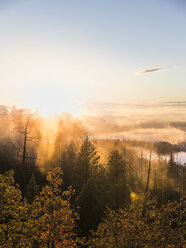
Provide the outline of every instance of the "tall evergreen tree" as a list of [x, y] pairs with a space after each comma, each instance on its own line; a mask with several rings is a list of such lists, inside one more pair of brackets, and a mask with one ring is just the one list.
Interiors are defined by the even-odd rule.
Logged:
[[61, 166], [63, 173], [63, 177], [64, 185], [67, 186], [71, 186], [73, 183], [72, 179], [73, 179], [74, 172], [75, 166], [77, 162], [77, 154], [76, 154], [74, 145], [71, 143], [70, 145], [66, 147], [66, 149], [62, 152], [61, 159]]
[[88, 180], [91, 176], [95, 176], [98, 171], [100, 163], [99, 160], [100, 160], [100, 156], [97, 155], [97, 152], [93, 143], [89, 140], [88, 136], [87, 136], [84, 141], [81, 147], [78, 157], [78, 161], [77, 163], [75, 176], [74, 181], [76, 190], [79, 192], [82, 190], [84, 184], [86, 184]]
[[32, 174], [30, 178], [29, 182], [26, 189], [26, 193], [25, 195], [29, 203], [32, 203], [35, 197], [35, 196], [39, 194], [39, 186], [36, 182], [34, 174]]
[[79, 208], [80, 218], [78, 225], [79, 223], [79, 229], [80, 233], [84, 235], [88, 235], [90, 229], [91, 230], [95, 230], [101, 220], [103, 210], [102, 199], [102, 193], [98, 188], [94, 180], [90, 178], [87, 183], [88, 184], [84, 185], [83, 189], [77, 199], [77, 204]]
[[174, 180], [176, 167], [176, 163], [175, 158], [173, 152], [172, 154], [171, 152], [170, 157], [168, 164], [167, 176], [172, 179]]
[[165, 200], [178, 200], [179, 196], [178, 197], [178, 192], [176, 190], [177, 187], [176, 182], [177, 166], [173, 152], [172, 154], [171, 152], [169, 161], [167, 165], [167, 176], [166, 180], [165, 195]]
[[117, 209], [120, 207], [124, 207], [126, 204], [127, 195], [126, 180], [126, 175], [125, 171], [126, 167], [126, 163], [116, 148], [115, 150], [111, 151], [108, 158], [108, 169], [109, 189], [109, 201], [111, 205], [112, 208]]

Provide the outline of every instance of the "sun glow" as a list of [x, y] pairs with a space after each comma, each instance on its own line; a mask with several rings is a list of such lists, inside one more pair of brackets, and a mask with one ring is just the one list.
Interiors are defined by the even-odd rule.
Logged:
[[42, 115], [47, 116], [45, 115], [54, 114], [67, 113], [74, 116], [78, 116], [82, 114], [82, 111], [78, 105], [63, 101], [62, 100], [61, 104], [55, 105], [55, 103], [53, 102], [49, 102], [40, 106], [39, 107], [39, 111], [41, 114]]
[[78, 90], [76, 88], [62, 82], [53, 82], [52, 84], [50, 79], [48, 82], [46, 81], [38, 83], [37, 85], [29, 83], [30, 87], [24, 90], [24, 93], [22, 97], [22, 103], [21, 105], [26, 107], [28, 108], [37, 109], [41, 115], [57, 114], [62, 113], [68, 113], [72, 115], [78, 116], [82, 113], [81, 106], [82, 103], [80, 99], [80, 95]]

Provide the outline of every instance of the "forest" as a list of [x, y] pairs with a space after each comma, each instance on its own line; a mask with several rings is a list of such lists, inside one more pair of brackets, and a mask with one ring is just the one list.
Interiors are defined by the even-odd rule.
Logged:
[[[175, 152], [182, 150], [181, 146], [164, 142], [152, 142], [121, 139], [106, 139], [98, 138], [88, 132], [81, 122], [72, 118], [68, 115], [58, 120], [56, 124], [47, 125], [42, 117], [26, 109], [19, 109], [0, 106], [0, 247], [4, 248], [25, 247], [67, 247], [116, 248], [171, 247], [180, 248], [185, 247], [185, 195], [186, 173], [185, 166], [176, 159]], [[162, 154], [168, 154], [169, 159], [163, 158]], [[153, 158], [154, 152], [158, 155], [158, 159]]]

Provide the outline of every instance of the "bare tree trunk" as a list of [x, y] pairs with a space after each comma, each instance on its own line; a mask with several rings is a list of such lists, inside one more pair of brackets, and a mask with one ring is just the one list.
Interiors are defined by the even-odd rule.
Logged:
[[143, 151], [141, 151], [141, 155], [140, 164], [140, 180], [141, 188], [143, 188]]
[[[146, 186], [145, 193], [149, 192], [148, 191], [150, 177], [151, 165], [151, 149], [150, 152], [149, 162], [148, 173], [147, 182]], [[144, 217], [145, 213], [146, 198], [146, 194], [145, 195], [145, 197], [143, 206], [142, 217]]]
[[146, 188], [145, 193], [149, 192], [148, 191], [149, 182], [150, 178], [151, 164], [151, 150], [150, 152], [149, 163], [148, 174]]
[[[38, 157], [36, 156], [32, 156], [34, 157], [28, 156], [27, 151], [27, 143], [30, 142], [37, 143], [34, 141], [40, 139], [36, 137], [32, 137], [28, 136], [31, 132], [31, 128], [28, 132], [28, 121], [27, 119], [25, 127], [22, 131], [21, 129], [17, 131], [22, 135], [23, 135], [23, 146], [20, 146], [18, 149], [18, 156], [22, 158], [22, 165], [23, 181], [23, 194], [25, 193], [25, 189], [27, 178], [27, 160], [34, 160]], [[19, 156], [19, 152], [21, 150], [22, 152]]]
[[[157, 173], [157, 167], [156, 169], [157, 165], [158, 164], [155, 164], [155, 168], [154, 177], [154, 187], [155, 195], [159, 194], [158, 193], [158, 186]], [[159, 164], [160, 162], [160, 155], [159, 157]]]
[[27, 137], [27, 132], [28, 122], [26, 122], [26, 124], [24, 132], [24, 138], [23, 151], [22, 160], [23, 176], [23, 186], [25, 189], [26, 179], [26, 153]]

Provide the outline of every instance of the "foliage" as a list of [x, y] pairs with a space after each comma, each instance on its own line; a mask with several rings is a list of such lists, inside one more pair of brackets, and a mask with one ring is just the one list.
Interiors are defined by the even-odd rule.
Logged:
[[88, 242], [88, 247], [101, 248], [114, 248], [116, 247], [121, 248], [125, 247], [130, 248], [137, 248], [147, 247], [151, 248], [158, 247], [166, 248], [171, 247], [184, 247], [184, 223], [183, 208], [181, 204], [175, 203], [169, 203], [160, 209], [157, 208], [157, 201], [148, 199], [146, 202], [146, 210], [144, 218], [143, 216], [144, 195], [137, 195], [135, 194], [132, 196], [133, 202], [129, 209], [119, 209], [118, 211], [112, 210], [108, 210], [107, 214], [103, 221], [99, 226], [96, 232], [92, 232], [91, 236]]
[[[183, 215], [183, 209], [181, 205], [172, 201], [179, 201], [184, 194], [185, 184], [184, 176], [185, 167], [176, 162], [172, 153], [168, 162], [160, 156], [157, 161], [152, 160], [151, 172], [148, 191], [149, 195], [144, 198], [144, 194], [138, 194], [144, 190], [148, 173], [148, 158], [143, 150], [131, 150], [126, 141], [104, 140], [91, 140], [86, 136], [80, 148], [81, 132], [77, 133], [76, 142], [71, 141], [77, 128], [73, 127], [71, 134], [71, 139], [69, 140], [62, 136], [66, 129], [62, 130], [58, 140], [61, 145], [56, 143], [59, 149], [55, 151], [52, 157], [44, 159], [43, 166], [49, 165], [45, 171], [55, 167], [53, 171], [48, 173], [46, 182], [46, 174], [42, 173], [36, 162], [28, 164], [28, 177], [30, 181], [23, 184], [21, 167], [19, 161], [16, 157], [16, 145], [8, 140], [0, 142], [0, 168], [2, 173], [11, 168], [15, 168], [15, 181], [13, 170], [0, 176], [0, 247], [69, 247], [81, 246], [82, 241], [77, 236], [88, 236], [91, 229], [93, 233], [89, 240], [90, 247], [182, 247], [184, 242], [183, 232], [184, 228]], [[27, 200], [23, 199], [21, 189], [25, 189], [24, 194]], [[104, 160], [98, 156], [97, 150], [101, 153]], [[103, 214], [106, 207], [112, 209]], [[39, 194], [39, 189], [46, 184]], [[76, 189], [75, 193], [69, 185]], [[61, 168], [55, 168], [57, 163]], [[78, 209], [79, 215], [74, 212]], [[155, 200], [149, 199], [156, 196]], [[100, 223], [103, 217], [104, 221]]]
[[95, 230], [100, 222], [103, 210], [102, 202], [101, 197], [102, 199], [102, 193], [98, 188], [95, 181], [93, 179], [89, 179], [86, 185], [84, 185], [83, 189], [77, 199], [77, 204], [79, 208], [80, 218], [79, 223], [78, 221], [80, 231], [85, 235], [88, 235], [90, 229], [91, 230]]
[[32, 174], [30, 178], [29, 182], [26, 189], [26, 197], [29, 203], [32, 203], [35, 197], [35, 196], [39, 194], [39, 186], [36, 182], [34, 174]]
[[76, 168], [74, 178], [74, 180], [75, 190], [76, 188], [79, 193], [82, 190], [84, 183], [85, 185], [90, 177], [95, 177], [99, 169], [100, 163], [99, 164], [100, 156], [97, 155], [97, 152], [93, 143], [89, 140], [88, 136], [87, 136], [84, 141], [81, 147], [78, 158], [78, 162]]
[[75, 151], [76, 150], [74, 145], [72, 144], [70, 144], [64, 149], [61, 155], [61, 166], [63, 173], [63, 177], [64, 185], [67, 186], [67, 187], [72, 185], [73, 181], [74, 170], [77, 163], [77, 155]]
[[48, 185], [42, 188], [40, 195], [35, 197], [34, 202], [29, 206], [22, 198], [21, 192], [16, 184], [15, 184], [13, 176], [13, 171], [8, 172], [4, 175], [0, 175], [0, 247], [9, 247], [11, 248], [18, 247], [77, 247], [77, 245], [82, 243], [76, 236], [74, 231], [75, 227], [75, 221], [78, 217], [70, 207], [70, 199], [73, 194], [73, 190], [70, 187], [67, 191], [62, 191], [62, 173], [61, 169], [57, 167], [47, 175]]
[[27, 235], [28, 221], [27, 223], [28, 213], [28, 204], [24, 201], [23, 201], [21, 192], [13, 177], [14, 173], [13, 171], [9, 171], [4, 175], [0, 174], [0, 247], [24, 247], [23, 244], [29, 247], [30, 243]]
[[70, 187], [67, 191], [62, 191], [62, 170], [58, 167], [53, 170], [53, 171], [48, 173], [47, 177], [48, 185], [43, 188], [39, 196], [36, 197], [31, 207], [31, 217], [29, 222], [33, 231], [32, 242], [39, 247], [76, 247], [78, 240], [74, 232], [75, 224], [74, 218], [76, 219], [79, 217], [73, 211], [70, 206], [70, 199], [74, 191]]
[[108, 185], [109, 190], [108, 195], [109, 193], [108, 199], [109, 197], [109, 204], [113, 209], [117, 209], [120, 207], [124, 207], [125, 205], [126, 195], [127, 191], [126, 184], [126, 163], [117, 149], [113, 150], [112, 150], [109, 155], [107, 164], [108, 168], [108, 173], [109, 187]]

